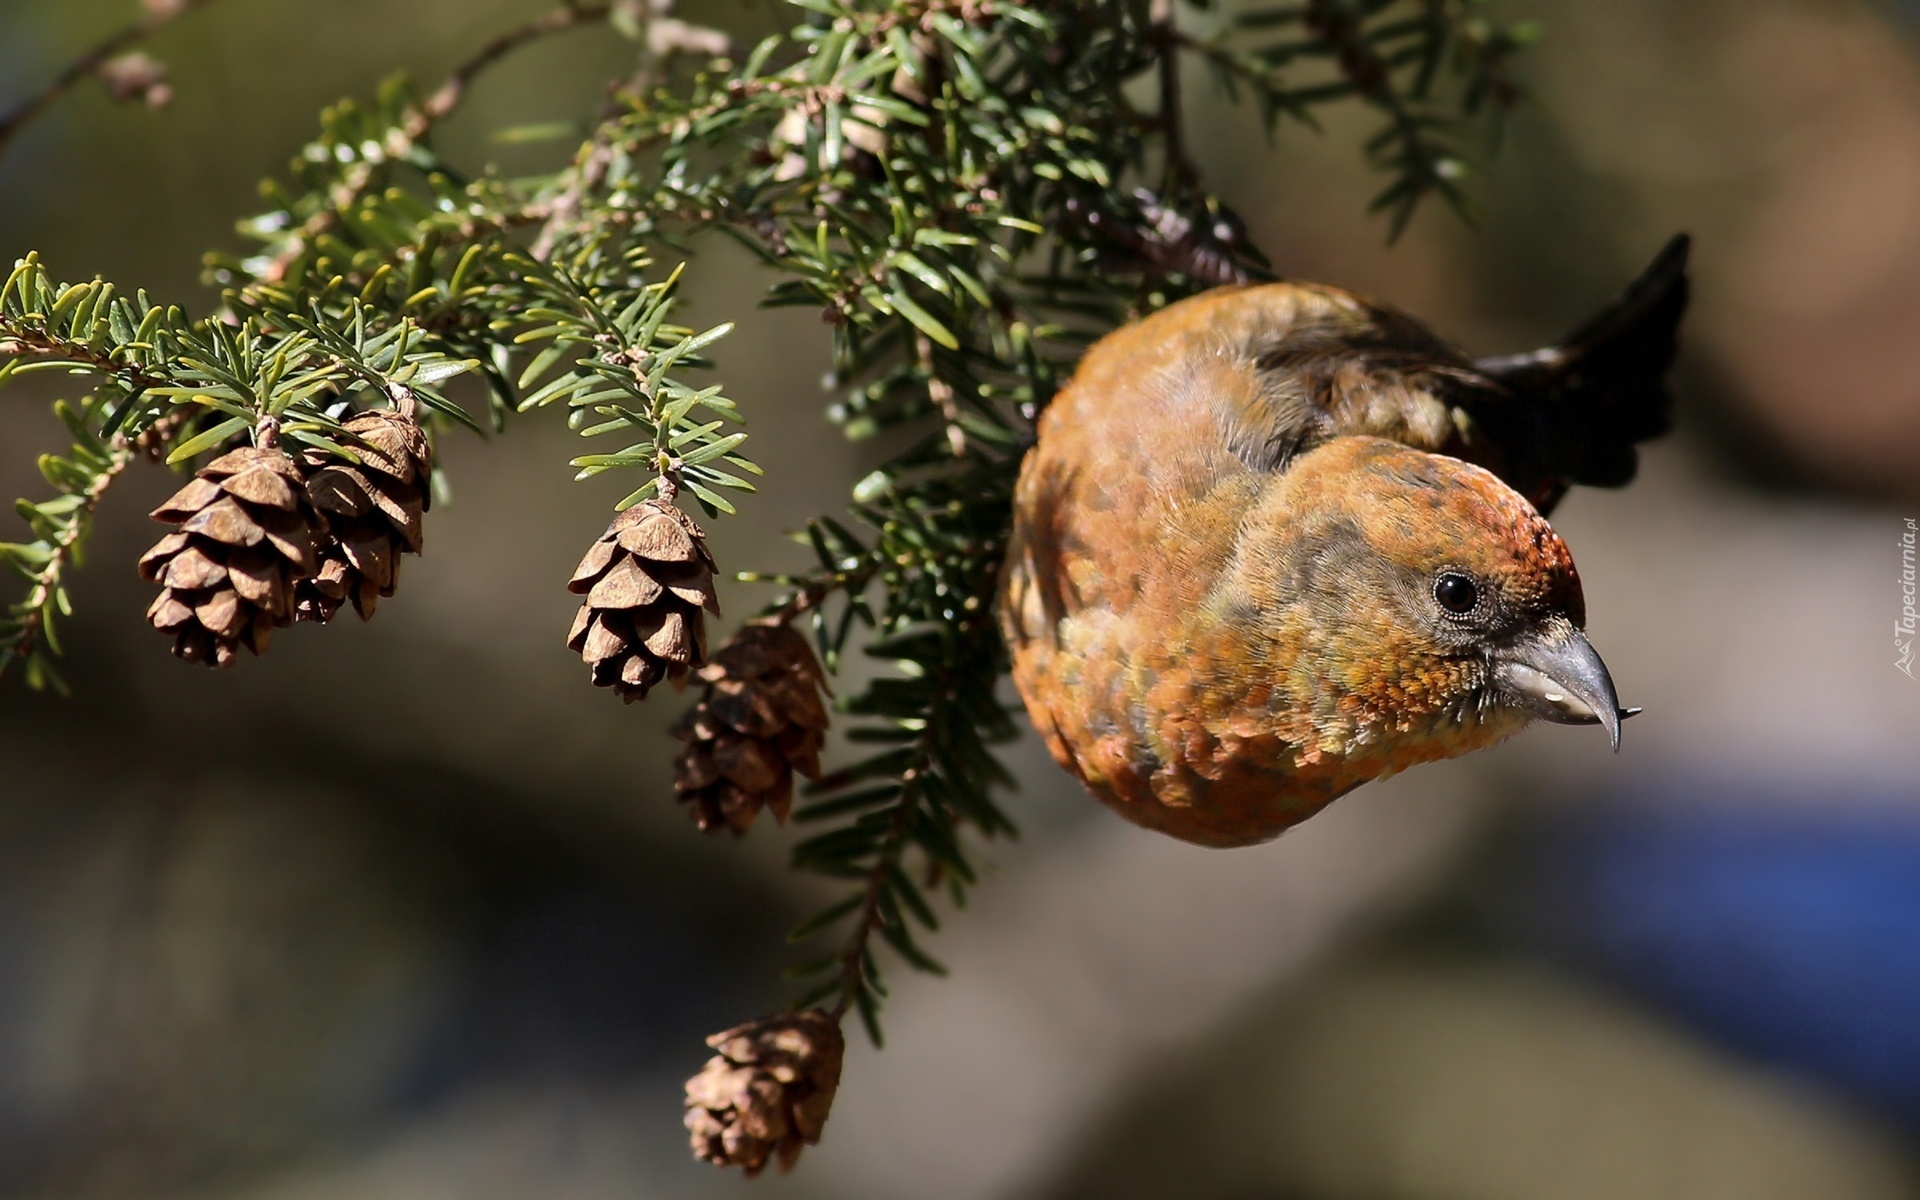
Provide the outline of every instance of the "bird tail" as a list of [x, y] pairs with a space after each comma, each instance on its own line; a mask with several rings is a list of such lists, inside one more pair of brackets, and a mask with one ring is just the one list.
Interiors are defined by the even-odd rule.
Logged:
[[1639, 277], [1610, 305], [1551, 347], [1530, 353], [1478, 360], [1474, 366], [1538, 408], [1545, 424], [1547, 471], [1566, 483], [1618, 488], [1632, 479], [1637, 465], [1636, 444], [1666, 432], [1670, 425], [1672, 400], [1665, 378], [1676, 356], [1679, 323], [1689, 299], [1688, 259], [1691, 239], [1685, 233], [1674, 236]]

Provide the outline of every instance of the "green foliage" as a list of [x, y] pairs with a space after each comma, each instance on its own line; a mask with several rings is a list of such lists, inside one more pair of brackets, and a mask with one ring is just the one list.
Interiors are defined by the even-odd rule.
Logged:
[[1259, 105], [1270, 134], [1283, 115], [1313, 123], [1312, 108], [1333, 99], [1357, 98], [1384, 115], [1386, 123], [1364, 146], [1370, 161], [1392, 180], [1373, 200], [1371, 210], [1389, 213], [1392, 237], [1398, 238], [1423, 198], [1436, 193], [1464, 214], [1468, 209], [1461, 183], [1471, 164], [1462, 142], [1475, 118], [1497, 118], [1522, 95], [1509, 70], [1513, 55], [1540, 36], [1533, 23], [1500, 24], [1485, 15], [1486, 0], [1313, 0], [1250, 10], [1236, 15], [1232, 32], [1201, 43], [1210, 68], [1231, 95], [1246, 87]]
[[58, 495], [43, 501], [18, 500], [15, 507], [36, 539], [28, 543], [0, 543], [0, 563], [22, 576], [29, 586], [25, 598], [0, 612], [0, 674], [18, 659], [31, 688], [67, 691], [50, 658], [61, 651], [56, 622], [73, 612], [65, 581], [66, 571], [82, 565], [85, 542], [100, 496], [131, 459], [132, 451], [123, 443], [111, 444], [98, 437], [94, 415], [61, 401], [54, 410], [74, 440], [66, 455], [44, 454], [39, 459], [40, 471]]
[[[720, 36], [634, 3], [568, 4], [496, 39], [428, 99], [398, 80], [367, 104], [339, 103], [240, 230], [258, 249], [207, 260], [221, 303], [199, 318], [97, 282], [60, 286], [28, 255], [0, 293], [0, 378], [45, 369], [81, 376], [88, 399], [61, 409], [76, 441], [67, 458], [45, 460], [57, 499], [23, 507], [37, 541], [0, 550], [30, 586], [0, 633], [39, 684], [95, 503], [142, 436], [180, 464], [244, 440], [266, 425], [306, 448], [352, 460], [340, 422], [362, 407], [417, 399], [435, 427], [504, 430], [526, 412], [560, 405], [580, 434], [620, 445], [571, 460], [581, 479], [620, 468], [644, 477], [621, 505], [684, 492], [717, 517], [760, 470], [742, 451], [742, 414], [721, 388], [684, 382], [730, 325], [699, 331], [669, 320], [685, 263], [661, 274], [654, 264], [713, 231], [745, 244], [772, 272], [768, 303], [815, 308], [830, 327], [835, 368], [827, 414], [854, 439], [901, 430], [903, 450], [853, 487], [850, 525], [822, 515], [804, 530], [818, 564], [799, 573], [749, 577], [785, 587], [771, 612], [811, 624], [830, 668], [855, 646], [890, 669], [845, 702], [853, 760], [816, 786], [797, 816], [812, 832], [794, 847], [794, 865], [848, 883], [847, 894], [795, 932], [833, 945], [794, 973], [807, 989], [798, 1002], [858, 1013], [879, 1040], [880, 941], [914, 969], [940, 970], [921, 942], [936, 925], [935, 894], [961, 903], [977, 874], [969, 839], [1014, 832], [994, 793], [1009, 783], [991, 748], [1015, 729], [994, 688], [1006, 668], [991, 609], [1015, 474], [1031, 423], [1086, 343], [1126, 317], [1206, 287], [1267, 272], [1229, 208], [1204, 188], [1184, 150], [1179, 107], [1179, 60], [1196, 55], [1233, 95], [1251, 95], [1273, 127], [1355, 98], [1387, 118], [1366, 152], [1389, 178], [1377, 201], [1396, 235], [1428, 194], [1459, 203], [1467, 121], [1515, 100], [1506, 62], [1530, 32], [1488, 22], [1479, 0], [1318, 0], [1215, 17], [1200, 4], [1184, 16], [1214, 31], [1184, 32], [1172, 4], [1108, 0], [796, 0], [796, 25], [737, 56]], [[637, 72], [574, 154], [550, 172], [520, 179], [442, 158], [431, 137], [478, 70], [533, 37], [604, 18], [636, 41]]]
[[[1016, 832], [990, 793], [1012, 782], [988, 747], [1013, 737], [1016, 729], [994, 692], [1005, 665], [992, 610], [992, 590], [1003, 552], [1013, 471], [1010, 459], [984, 457], [911, 487], [886, 486], [853, 511], [874, 535], [867, 541], [828, 517], [814, 520], [807, 531], [825, 578], [845, 593], [837, 617], [815, 606], [812, 621], [825, 659], [837, 664], [856, 625], [874, 631], [863, 652], [894, 668], [847, 702], [845, 710], [870, 719], [847, 734], [852, 745], [877, 747], [821, 781], [796, 817], [803, 824], [835, 823], [836, 827], [803, 840], [793, 851], [796, 867], [858, 883], [855, 891], [794, 931], [801, 939], [844, 919], [852, 926], [841, 950], [798, 966], [792, 976], [811, 982], [795, 1007], [826, 999], [856, 1006], [874, 1040], [879, 1043], [878, 1002], [885, 988], [869, 942], [877, 934], [914, 968], [944, 974], [944, 968], [920, 947], [915, 930], [931, 931], [939, 925], [925, 893], [942, 887], [958, 906], [977, 877], [959, 832], [966, 824], [987, 837]], [[878, 582], [878, 608], [863, 595], [867, 581]]]

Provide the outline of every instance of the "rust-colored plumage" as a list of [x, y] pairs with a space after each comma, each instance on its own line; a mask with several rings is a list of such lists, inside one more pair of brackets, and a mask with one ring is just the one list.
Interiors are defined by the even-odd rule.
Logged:
[[1604, 667], [1585, 640], [1582, 590], [1569, 552], [1543, 516], [1571, 484], [1620, 486], [1633, 476], [1635, 443], [1665, 430], [1668, 404], [1664, 383], [1686, 294], [1686, 240], [1678, 237], [1621, 300], [1555, 348], [1505, 359], [1469, 360], [1409, 317], [1336, 288], [1294, 282], [1216, 290], [1172, 306], [1097, 343], [1042, 417], [1019, 481], [1000, 609], [1018, 688], [1055, 757], [1127, 818], [1194, 843], [1234, 846], [1269, 839], [1362, 782], [1493, 744], [1537, 718], [1606, 725], [1617, 746], [1620, 711]]

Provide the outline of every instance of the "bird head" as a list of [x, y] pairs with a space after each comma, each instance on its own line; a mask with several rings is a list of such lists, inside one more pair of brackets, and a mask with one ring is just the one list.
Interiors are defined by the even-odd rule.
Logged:
[[1552, 527], [1525, 499], [1484, 468], [1377, 438], [1340, 437], [1297, 458], [1249, 515], [1231, 577], [1254, 610], [1291, 609], [1272, 627], [1297, 644], [1268, 647], [1273, 664], [1287, 663], [1285, 690], [1313, 716], [1322, 747], [1344, 730], [1358, 753], [1383, 742], [1397, 763], [1449, 757], [1502, 738], [1536, 718], [1571, 724], [1601, 724], [1617, 752], [1623, 717], [1608, 670], [1584, 635], [1585, 601], [1570, 552]]

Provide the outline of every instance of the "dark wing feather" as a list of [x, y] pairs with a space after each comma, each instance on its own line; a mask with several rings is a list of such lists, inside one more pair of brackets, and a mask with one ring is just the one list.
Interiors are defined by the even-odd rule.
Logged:
[[1683, 233], [1672, 238], [1644, 272], [1611, 304], [1551, 347], [1525, 354], [1479, 359], [1473, 366], [1511, 395], [1508, 403], [1488, 403], [1489, 395], [1462, 398], [1462, 403], [1495, 440], [1507, 447], [1513, 466], [1509, 481], [1545, 511], [1571, 484], [1618, 488], [1633, 479], [1637, 466], [1636, 443], [1664, 434], [1670, 426], [1672, 401], [1666, 378], [1677, 353], [1679, 325], [1689, 298], [1688, 260], [1691, 238]]

